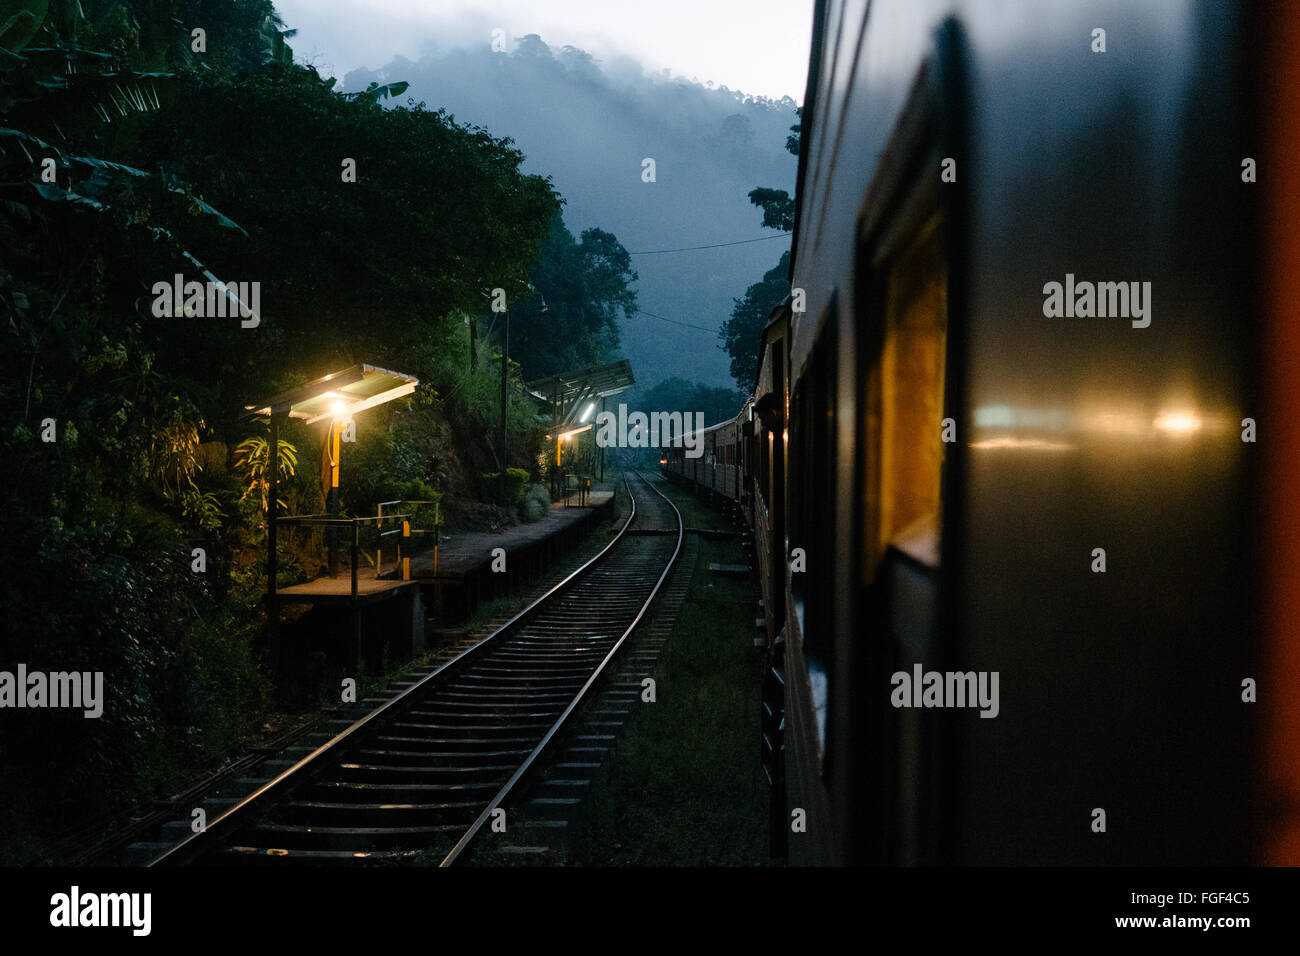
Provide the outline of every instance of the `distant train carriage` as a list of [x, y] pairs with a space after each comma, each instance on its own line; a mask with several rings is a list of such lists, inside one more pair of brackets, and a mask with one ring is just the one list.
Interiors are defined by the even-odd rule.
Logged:
[[665, 474], [673, 477], [692, 487], [695, 491], [706, 493], [710, 499], [732, 501], [739, 505], [743, 483], [741, 475], [743, 451], [741, 433], [741, 419], [747, 414], [748, 402], [737, 418], [711, 426], [700, 431], [687, 433], [683, 447], [666, 447], [661, 455], [661, 469]]

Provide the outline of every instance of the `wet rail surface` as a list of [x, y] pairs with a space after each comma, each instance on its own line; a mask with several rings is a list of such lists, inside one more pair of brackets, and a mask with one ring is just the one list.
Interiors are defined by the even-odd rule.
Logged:
[[152, 865], [305, 864], [400, 861], [422, 853], [447, 865], [457, 861], [521, 781], [539, 766], [641, 619], [680, 551], [683, 529], [680, 514], [668, 500], [640, 476], [630, 474], [624, 479], [635, 508], [616, 538], [606, 549], [497, 631], [436, 670], [249, 795], [206, 828], [159, 856]]

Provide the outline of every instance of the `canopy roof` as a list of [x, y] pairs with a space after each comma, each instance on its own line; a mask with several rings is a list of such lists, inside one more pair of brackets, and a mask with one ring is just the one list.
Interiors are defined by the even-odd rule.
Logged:
[[327, 375], [269, 399], [247, 405], [246, 417], [288, 413], [289, 417], [305, 420], [309, 424], [327, 418], [351, 418], [355, 413], [413, 393], [419, 382], [414, 376], [366, 364], [358, 364], [344, 370]]
[[528, 383], [526, 387], [534, 396], [552, 405], [556, 425], [572, 424], [580, 416], [584, 404], [623, 392], [636, 383], [628, 360], [621, 360], [610, 364], [565, 372], [543, 379]]

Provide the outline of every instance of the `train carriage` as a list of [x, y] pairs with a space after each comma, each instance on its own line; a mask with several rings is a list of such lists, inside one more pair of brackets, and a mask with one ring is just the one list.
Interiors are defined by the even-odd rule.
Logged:
[[1273, 103], [1300, 82], [1296, 55], [1254, 8], [1170, 0], [1147, 4], [1043, 2], [1029, 16], [996, 2], [820, 0], [803, 116], [791, 282], [797, 294], [768, 321], [754, 394], [737, 420], [710, 430], [703, 462], [669, 458], [664, 470], [742, 504], [755, 534], [769, 657], [763, 704], [763, 758], [774, 785], [774, 845], [794, 863], [1233, 864], [1300, 857], [1300, 821], [1258, 781], [1300, 797], [1286, 741], [1298, 739], [1294, 715], [1243, 706], [1243, 683], [1264, 661], [1297, 678], [1279, 623], [1300, 601], [1285, 569], [1300, 566], [1296, 544], [1273, 531], [1271, 521], [1298, 523], [1286, 492], [1295, 461], [1253, 454], [1255, 417], [1294, 401], [1293, 379], [1261, 342], [1284, 342], [1293, 261], [1260, 245], [1262, 225], [1298, 207], [1290, 184], [1258, 190], [1243, 158], [1290, 155], [1297, 122]]
[[[1042, 4], [1018, 18], [1003, 3], [820, 2], [803, 127], [792, 285], [806, 292], [807, 310], [791, 316], [787, 539], [807, 554], [807, 571], [788, 575], [785, 630], [787, 806], [806, 810], [806, 831], [788, 837], [792, 861], [912, 863], [1235, 863], [1247, 860], [1250, 760], [1238, 677], [1250, 669], [1248, 457], [1238, 424], [1249, 410], [1252, 197], [1241, 180], [1241, 158], [1255, 152], [1241, 52], [1250, 28], [1241, 11], [1214, 4]], [[907, 685], [924, 674], [976, 676], [997, 691], [978, 705], [939, 696], [933, 710]], [[1090, 283], [1094, 295], [1075, 310], [1052, 301]]]

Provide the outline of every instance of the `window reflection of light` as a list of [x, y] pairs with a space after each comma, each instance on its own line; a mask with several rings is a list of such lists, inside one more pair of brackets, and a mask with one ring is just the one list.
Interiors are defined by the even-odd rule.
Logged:
[[1179, 435], [1185, 435], [1198, 430], [1202, 427], [1202, 422], [1199, 416], [1193, 411], [1167, 411], [1158, 415], [1154, 422], [1155, 427], [1170, 434]]
[[973, 417], [976, 427], [1012, 427], [1015, 422], [1014, 411], [1007, 405], [994, 405], [975, 409]]
[[[1205, 413], [1189, 401], [1174, 400], [1153, 416], [1152, 410], [1125, 398], [1112, 397], [1085, 403], [1072, 415], [1060, 410], [997, 404], [984, 405], [974, 410], [973, 419], [977, 429], [993, 431], [996, 436], [970, 444], [972, 448], [1058, 451], [1076, 447], [1072, 444], [1039, 437], [1054, 432], [1075, 432], [1100, 438], [1125, 440], [1148, 439], [1160, 434], [1178, 437], [1221, 430], [1231, 416], [1217, 413]], [[1007, 437], [1008, 431], [1020, 437]]]
[[1092, 412], [1083, 416], [1081, 423], [1085, 430], [1117, 435], [1139, 436], [1146, 432], [1148, 427], [1144, 416], [1138, 410], [1115, 409]]
[[1005, 449], [1055, 452], [1073, 450], [1076, 446], [1070, 443], [1060, 442], [1038, 439], [1024, 439], [1009, 437], [994, 438], [971, 443], [969, 447], [973, 449]]
[[1062, 410], [1054, 409], [1013, 407], [1005, 404], [994, 404], [974, 409], [973, 418], [975, 426], [983, 428], [1021, 428], [1063, 430], [1068, 426], [1067, 416]]

